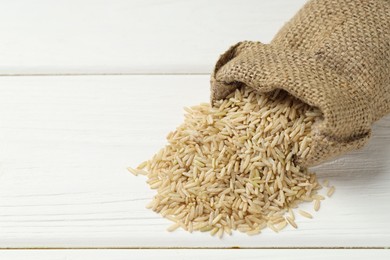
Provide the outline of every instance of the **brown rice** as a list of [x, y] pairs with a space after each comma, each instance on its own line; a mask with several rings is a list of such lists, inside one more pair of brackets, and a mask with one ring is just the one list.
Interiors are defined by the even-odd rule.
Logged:
[[[148, 207], [174, 222], [167, 230], [172, 231], [180, 227], [188, 231], [203, 231], [222, 237], [224, 233], [231, 234], [233, 229], [253, 235], [268, 227], [277, 233], [289, 224], [297, 229], [292, 208], [304, 201], [313, 201], [317, 203], [324, 198], [316, 193], [321, 187], [316, 178], [315, 174], [295, 163], [296, 157], [304, 158], [311, 151], [311, 127], [321, 116], [320, 111], [305, 104], [282, 91], [277, 91], [267, 94], [260, 94], [249, 88], [240, 88], [223, 100], [216, 101], [212, 108], [208, 103], [185, 109], [186, 113], [184, 123], [167, 136], [169, 144], [158, 152], [151, 160], [141, 163], [136, 169], [128, 168], [131, 173], [146, 175], [151, 189], [156, 189], [157, 193]], [[309, 213], [299, 210], [300, 215], [312, 218]], [[333, 193], [332, 188], [328, 192], [328, 197]], [[289, 216], [284, 217], [287, 211]]]

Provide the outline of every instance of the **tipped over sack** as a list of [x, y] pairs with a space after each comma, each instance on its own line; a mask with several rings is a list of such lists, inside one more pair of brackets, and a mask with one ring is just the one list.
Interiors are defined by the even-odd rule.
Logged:
[[346, 152], [362, 147], [369, 140], [372, 123], [390, 112], [390, 0], [312, 0], [307, 3], [278, 33], [269, 45], [258, 42], [241, 42], [233, 46], [221, 56], [217, 62], [211, 78], [211, 97], [212, 101], [224, 98], [238, 87], [245, 85], [261, 92], [269, 92], [276, 89], [283, 89], [311, 106], [319, 108], [323, 114], [323, 119], [313, 126], [313, 146], [306, 159], [298, 158], [298, 162], [304, 166], [312, 166]]

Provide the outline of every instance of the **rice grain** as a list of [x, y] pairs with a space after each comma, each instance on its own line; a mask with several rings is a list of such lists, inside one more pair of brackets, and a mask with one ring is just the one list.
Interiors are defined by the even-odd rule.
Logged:
[[330, 197], [334, 194], [335, 190], [335, 188], [336, 187], [332, 186], [328, 189], [327, 194], [327, 196]]
[[315, 200], [314, 206], [314, 210], [317, 211], [320, 209], [320, 202], [321, 204], [320, 200]]
[[298, 210], [298, 213], [302, 216], [306, 218], [312, 219], [314, 217], [309, 213], [307, 212], [302, 210]]
[[288, 216], [287, 215], [286, 219], [289, 224], [296, 229], [298, 228], [297, 224], [296, 224], [295, 220]]

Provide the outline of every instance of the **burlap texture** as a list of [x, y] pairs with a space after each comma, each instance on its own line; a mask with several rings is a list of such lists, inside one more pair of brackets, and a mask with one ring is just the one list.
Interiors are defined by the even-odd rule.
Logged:
[[306, 159], [298, 158], [298, 162], [305, 166], [312, 166], [346, 152], [362, 147], [370, 137], [372, 123], [390, 112], [390, 0], [312, 0], [305, 5], [277, 34], [270, 44], [263, 44], [259, 42], [241, 42], [233, 46], [220, 57], [211, 78], [211, 101], [223, 98], [239, 86], [245, 85], [262, 92], [267, 92], [277, 89], [283, 89], [308, 104], [319, 108], [323, 113], [323, 119], [313, 127], [314, 145]]

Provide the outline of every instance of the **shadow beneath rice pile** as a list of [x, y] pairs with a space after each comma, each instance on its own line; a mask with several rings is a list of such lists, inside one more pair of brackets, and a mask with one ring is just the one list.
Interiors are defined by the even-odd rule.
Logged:
[[[222, 100], [216, 101], [213, 107], [206, 103], [186, 109], [185, 122], [167, 136], [169, 144], [155, 155], [151, 160], [144, 162], [135, 169], [129, 168], [132, 173], [146, 175], [151, 189], [156, 189], [157, 193], [148, 207], [175, 223], [167, 230], [172, 231], [180, 227], [188, 231], [209, 231], [213, 235], [231, 234], [233, 229], [250, 234], [256, 234], [266, 227], [278, 232], [288, 225], [297, 228], [293, 211], [302, 201], [314, 201], [314, 208], [318, 211], [320, 200], [325, 198], [316, 193], [322, 186], [317, 182], [316, 175], [294, 163], [295, 158], [305, 158], [311, 147], [311, 126], [321, 118], [321, 111], [307, 105], [283, 91], [277, 91], [267, 94], [258, 93], [249, 88], [242, 87]], [[302, 216], [312, 218], [309, 213], [299, 210]]]

